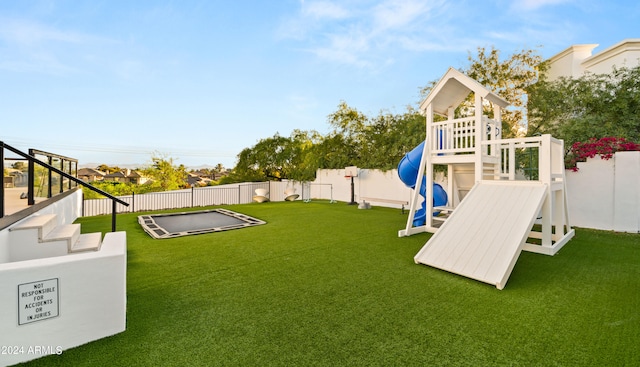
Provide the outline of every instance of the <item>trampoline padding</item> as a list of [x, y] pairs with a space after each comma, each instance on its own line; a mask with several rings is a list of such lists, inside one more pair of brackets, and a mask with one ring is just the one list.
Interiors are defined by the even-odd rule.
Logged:
[[264, 224], [264, 221], [239, 213], [224, 209], [215, 209], [202, 211], [148, 215], [142, 215], [138, 217], [138, 221], [142, 228], [151, 236], [156, 239], [177, 237], [182, 236], [223, 231]]

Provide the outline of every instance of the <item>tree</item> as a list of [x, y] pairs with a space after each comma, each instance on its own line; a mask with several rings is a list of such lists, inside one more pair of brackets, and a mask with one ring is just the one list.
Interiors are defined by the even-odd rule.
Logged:
[[398, 115], [387, 113], [380, 113], [376, 118], [370, 118], [344, 103], [340, 102], [336, 111], [328, 116], [328, 122], [333, 128], [331, 132], [324, 136], [315, 131], [294, 130], [289, 138], [283, 137], [277, 134], [270, 138], [260, 140], [254, 147], [244, 149], [238, 156], [238, 162], [231, 175], [220, 182], [229, 183], [234, 182], [290, 179], [300, 181], [314, 180], [317, 169], [340, 169], [350, 165], [387, 170], [395, 168], [403, 155], [424, 140], [424, 118], [415, 110], [409, 107], [406, 113]]
[[[506, 60], [501, 60], [499, 51], [493, 45], [489, 51], [483, 47], [479, 47], [475, 58], [470, 52], [468, 56], [469, 66], [461, 70], [464, 74], [477, 81], [510, 103], [509, 107], [502, 111], [502, 137], [507, 138], [525, 135], [527, 124], [527, 114], [528, 88], [544, 78], [549, 64], [534, 50], [522, 50], [511, 55]], [[473, 108], [474, 100], [471, 94], [466, 101], [458, 108], [457, 115], [461, 114], [461, 109], [469, 110]], [[437, 81], [433, 81], [420, 90], [422, 96], [426, 97], [432, 88], [436, 85]], [[487, 103], [483, 108], [483, 113], [489, 116], [493, 116], [494, 107]]]
[[219, 163], [212, 169], [212, 170], [214, 174], [219, 174], [223, 172], [224, 171], [224, 167], [223, 164]]
[[[103, 182], [93, 181], [91, 185], [108, 193], [115, 196], [131, 195], [133, 193], [142, 193], [140, 189], [135, 185], [131, 183], [109, 181], [107, 182]], [[83, 186], [83, 191], [84, 199], [96, 199], [105, 197], [100, 194]]]
[[[224, 183], [230, 182], [292, 179], [301, 180], [312, 180], [318, 168], [329, 169], [340, 169], [351, 165], [385, 170], [395, 168], [403, 156], [425, 139], [424, 118], [419, 112], [409, 106], [404, 114], [381, 113], [375, 117], [371, 118], [350, 106], [344, 101], [340, 101], [335, 112], [328, 115], [327, 120], [332, 129], [328, 134], [323, 136], [316, 132], [294, 131], [288, 139], [276, 133], [273, 137], [261, 140], [253, 147], [244, 149], [238, 156], [238, 162], [231, 175], [224, 179]], [[466, 73], [510, 102], [513, 107], [502, 114], [504, 137], [520, 136], [524, 130], [527, 102], [526, 91], [528, 87], [543, 77], [546, 66], [534, 50], [524, 50], [511, 56], [506, 60], [501, 62], [499, 51], [493, 48], [489, 51], [479, 47], [477, 58], [469, 57], [470, 64]], [[422, 90], [426, 94], [437, 82], [433, 82]], [[487, 104], [485, 113], [492, 115], [492, 106]]]
[[150, 187], [157, 191], [166, 191], [179, 189], [185, 187], [187, 175], [186, 169], [183, 165], [175, 166], [173, 158], [158, 154], [154, 154], [152, 157], [152, 162], [151, 166], [143, 170], [144, 175], [151, 178], [152, 180]]
[[324, 137], [317, 147], [315, 147], [314, 151], [317, 156], [316, 160], [318, 164], [318, 168], [329, 169], [339, 169], [344, 167], [358, 164], [359, 155], [354, 148], [355, 143], [351, 140], [340, 134], [335, 133], [331, 133]]
[[11, 165], [12, 168], [21, 171], [23, 171], [27, 169], [27, 165], [22, 161], [17, 161]]
[[277, 132], [273, 137], [262, 139], [255, 145], [251, 148], [244, 149], [238, 156], [238, 162], [234, 171], [235, 175], [245, 181], [278, 180], [289, 179], [296, 159], [297, 147], [293, 139], [281, 136]]
[[529, 88], [529, 135], [548, 133], [564, 140], [567, 149], [574, 143], [609, 137], [625, 138], [633, 142], [640, 142], [640, 66], [633, 68], [614, 68], [610, 74], [586, 74], [578, 78], [560, 78], [552, 82], [542, 81]]
[[118, 172], [122, 170], [122, 169], [117, 166], [109, 166], [105, 164], [102, 164], [95, 168], [95, 169], [106, 173], [108, 174]]
[[[544, 78], [548, 65], [535, 50], [523, 50], [513, 54], [504, 61], [500, 61], [500, 51], [492, 47], [489, 52], [484, 48], [478, 47], [476, 59], [469, 54], [468, 59], [471, 63], [468, 68], [464, 71], [466, 75], [477, 81], [510, 103], [510, 107], [503, 111], [502, 117], [503, 133], [504, 138], [523, 136], [527, 130], [527, 114], [528, 88]], [[492, 117], [493, 111], [493, 106], [485, 106], [485, 113]]]
[[333, 128], [331, 132], [322, 139], [321, 146], [316, 151], [319, 155], [318, 160], [321, 168], [337, 169], [352, 165], [357, 165], [361, 158], [362, 147], [366, 142], [363, 134], [369, 121], [368, 117], [356, 109], [349, 106], [341, 100], [336, 111], [328, 116], [328, 123]]
[[425, 140], [425, 118], [415, 110], [408, 106], [406, 113], [399, 115], [388, 113], [380, 113], [377, 117], [370, 119], [371, 122], [366, 126], [362, 134], [362, 142], [360, 157], [358, 165], [364, 167], [372, 167], [384, 170], [396, 168], [399, 162], [406, 153]]
[[315, 179], [316, 172], [319, 167], [319, 156], [316, 148], [319, 147], [323, 137], [316, 131], [303, 131], [295, 129], [290, 138], [293, 145], [293, 152], [292, 163], [290, 173], [290, 179], [298, 181], [311, 181]]

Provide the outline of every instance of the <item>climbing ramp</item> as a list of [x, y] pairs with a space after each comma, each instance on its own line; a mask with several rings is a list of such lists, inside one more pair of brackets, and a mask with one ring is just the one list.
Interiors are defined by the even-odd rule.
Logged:
[[475, 185], [456, 209], [424, 246], [414, 257], [415, 262], [444, 270], [494, 285], [499, 289], [503, 289], [512, 271], [545, 199], [547, 188], [545, 184], [535, 181], [481, 181]]

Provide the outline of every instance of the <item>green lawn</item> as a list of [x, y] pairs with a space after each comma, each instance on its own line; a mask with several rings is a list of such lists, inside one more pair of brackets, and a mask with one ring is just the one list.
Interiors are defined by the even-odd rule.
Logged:
[[[128, 231], [128, 276], [127, 331], [29, 364], [35, 366], [488, 366], [640, 366], [640, 235], [578, 229], [575, 237], [554, 257], [523, 252], [504, 290], [413, 262], [413, 257], [430, 237], [427, 233], [398, 239], [397, 231], [405, 226], [406, 216], [400, 210], [376, 207], [365, 211], [343, 203], [313, 202], [293, 202], [238, 205], [227, 208], [268, 221], [266, 225], [231, 231], [154, 241], [137, 225], [137, 214], [118, 215], [118, 229]], [[110, 216], [80, 219], [84, 232], [110, 231]]]

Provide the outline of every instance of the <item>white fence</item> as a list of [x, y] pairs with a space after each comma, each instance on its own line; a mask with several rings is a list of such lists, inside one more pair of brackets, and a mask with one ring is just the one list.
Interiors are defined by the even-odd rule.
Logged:
[[[636, 233], [640, 233], [640, 152], [619, 152], [610, 160], [595, 158], [579, 164], [579, 172], [566, 171], [568, 204], [571, 226]], [[345, 169], [318, 170], [315, 181], [307, 183], [291, 182], [276, 182], [248, 183], [181, 190], [170, 192], [119, 197], [132, 205], [128, 207], [118, 206], [118, 212], [132, 212], [226, 204], [251, 203], [255, 189], [262, 188], [268, 189], [271, 201], [284, 201], [284, 191], [292, 187], [300, 196], [298, 200], [324, 199], [345, 202], [351, 201], [351, 179], [345, 179]], [[353, 178], [355, 202], [360, 202], [364, 198], [375, 198], [394, 201], [411, 201], [412, 190], [404, 185], [399, 178], [396, 170], [385, 171], [365, 169], [360, 169], [357, 177]], [[111, 214], [111, 200], [105, 199], [85, 200], [83, 216]], [[400, 208], [401, 204], [378, 202], [368, 199], [373, 205]], [[446, 188], [447, 178], [440, 175], [436, 181]]]
[[[385, 171], [369, 169], [359, 169], [358, 176], [353, 178], [354, 188], [354, 201], [361, 202], [363, 198], [374, 198], [398, 201], [410, 201], [412, 190], [404, 185], [400, 180], [396, 169]], [[351, 198], [351, 178], [345, 178], [345, 169], [333, 169], [331, 170], [318, 170], [314, 184], [330, 185], [333, 189], [333, 196], [334, 200], [346, 202], [350, 202]], [[401, 204], [385, 203], [380, 202], [380, 206], [395, 207], [399, 208]], [[375, 205], [379, 204], [369, 199], [366, 201], [371, 201]], [[318, 198], [326, 199], [325, 195]]]
[[[597, 157], [578, 164], [578, 172], [566, 170], [568, 210], [571, 226], [634, 233], [640, 233], [640, 151], [618, 152], [610, 160], [603, 160]], [[354, 180], [356, 202], [359, 197], [368, 197], [410, 201], [412, 191], [399, 180], [396, 169], [386, 172], [362, 169]], [[344, 179], [344, 170], [318, 170], [316, 182], [333, 185], [334, 199], [347, 202], [350, 200], [350, 182]], [[398, 204], [378, 203], [371, 201], [375, 206], [400, 207]], [[440, 176], [437, 180], [443, 187], [447, 187], [447, 178]]]
[[[571, 226], [632, 233], [640, 233], [640, 152], [618, 152], [610, 160], [603, 160], [597, 157], [578, 164], [578, 172], [566, 170], [568, 210]], [[365, 169], [359, 171], [359, 176], [354, 179], [356, 202], [359, 197], [369, 197], [410, 201], [412, 191], [403, 185], [399, 179], [396, 170], [386, 172]], [[347, 202], [350, 200], [350, 182], [343, 178], [344, 170], [319, 170], [315, 181], [334, 185], [334, 199]], [[378, 203], [371, 201], [375, 206], [400, 207], [398, 204]], [[443, 187], [447, 187], [447, 178], [440, 176], [437, 180]]]
[[[134, 195], [118, 196], [121, 200], [130, 203], [128, 207], [117, 203], [117, 213], [163, 210], [167, 209], [221, 205], [251, 203], [256, 189], [266, 189], [270, 192], [272, 200], [280, 201], [284, 199], [284, 190], [291, 188], [301, 191], [302, 185], [290, 182], [259, 182], [205, 187]], [[83, 216], [92, 216], [110, 214], [112, 209], [112, 201], [106, 197], [101, 199], [94, 199], [84, 200], [83, 211]]]
[[597, 157], [578, 164], [579, 171], [575, 172], [567, 171], [567, 191], [570, 219], [573, 225], [580, 227], [636, 233], [640, 233], [640, 152], [636, 151], [615, 153], [614, 157], [608, 160], [603, 160]]

